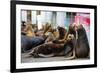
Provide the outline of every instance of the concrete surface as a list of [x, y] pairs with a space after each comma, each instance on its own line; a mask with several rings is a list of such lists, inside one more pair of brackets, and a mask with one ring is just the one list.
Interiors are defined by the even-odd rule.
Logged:
[[[22, 63], [26, 63], [39, 62], [45, 62], [58, 61], [62, 61], [67, 60], [66, 57], [62, 56], [56, 57], [44, 58], [38, 58], [30, 57], [29, 58], [28, 53], [22, 53], [21, 56], [21, 61]], [[75, 60], [85, 60], [89, 58], [85, 58], [83, 59], [72, 59]]]

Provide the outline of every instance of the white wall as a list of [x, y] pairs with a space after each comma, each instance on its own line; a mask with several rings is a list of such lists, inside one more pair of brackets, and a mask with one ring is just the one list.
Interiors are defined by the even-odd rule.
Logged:
[[[0, 5], [0, 10], [1, 8], [0, 13], [0, 34], [1, 32], [0, 37], [0, 73], [11, 73], [9, 72], [10, 62], [10, 0], [1, 0]], [[98, 7], [98, 28], [97, 26], [98, 30], [98, 54], [97, 52], [98, 56], [98, 66], [97, 68], [93, 68], [79, 69], [62, 70], [48, 71], [34, 72], [35, 73], [100, 73], [100, 37], [99, 39], [100, 35], [100, 16], [99, 18], [100, 14], [100, 4]], [[94, 5], [96, 4], [96, 0], [33, 0], [36, 1], [45, 1], [54, 2], [69, 3], [84, 4], [89, 4]], [[29, 73], [33, 73], [31, 72], [26, 72]]]
[[38, 29], [41, 29], [43, 27], [41, 26], [47, 23], [51, 24], [52, 22], [52, 12], [47, 11], [49, 12], [45, 11], [41, 11], [41, 14], [39, 15], [37, 15], [37, 19]]
[[56, 20], [57, 18], [56, 23], [57, 25], [63, 27], [65, 27], [66, 21], [66, 12], [57, 12], [57, 15]]
[[23, 10], [21, 12], [22, 17], [21, 18], [22, 20], [20, 21], [24, 21], [27, 22], [27, 11]]
[[32, 23], [32, 24], [36, 24], [36, 11], [32, 11], [32, 17], [31, 15]]

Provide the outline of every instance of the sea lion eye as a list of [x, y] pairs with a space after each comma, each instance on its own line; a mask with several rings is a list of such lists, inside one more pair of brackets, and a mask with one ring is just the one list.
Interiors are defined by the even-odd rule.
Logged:
[[71, 35], [69, 35], [69, 38], [71, 38]]
[[75, 37], [74, 36], [73, 34], [69, 34], [67, 40], [71, 40]]

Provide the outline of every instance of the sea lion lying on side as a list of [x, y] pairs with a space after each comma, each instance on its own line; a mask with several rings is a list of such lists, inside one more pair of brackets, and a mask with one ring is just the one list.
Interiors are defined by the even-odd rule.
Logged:
[[[68, 37], [66, 41], [67, 42], [63, 42], [55, 41], [57, 42], [53, 41], [55, 42], [49, 42], [38, 46], [34, 48], [33, 49], [29, 54], [30, 55], [34, 57], [45, 57], [43, 58], [48, 57], [61, 56], [68, 56], [66, 57], [71, 56], [72, 50], [74, 46], [73, 47], [74, 42], [74, 38], [73, 40], [74, 36], [70, 34], [69, 36], [68, 34]], [[70, 54], [70, 52], [71, 52], [71, 53]]]

